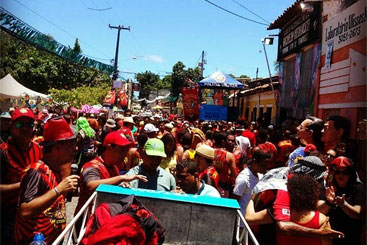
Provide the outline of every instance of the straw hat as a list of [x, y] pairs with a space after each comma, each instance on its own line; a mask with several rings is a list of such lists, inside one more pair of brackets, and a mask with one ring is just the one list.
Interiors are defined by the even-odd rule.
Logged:
[[207, 145], [203, 144], [201, 145], [200, 146], [196, 148], [196, 154], [197, 154], [205, 158], [213, 160], [214, 158], [214, 149], [211, 147]]

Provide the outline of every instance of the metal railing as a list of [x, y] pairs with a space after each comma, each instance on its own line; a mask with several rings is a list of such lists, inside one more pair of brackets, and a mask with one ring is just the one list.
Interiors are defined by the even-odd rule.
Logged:
[[[88, 219], [94, 212], [95, 211], [97, 192], [94, 192], [90, 197], [88, 200], [63, 231], [52, 244], [53, 245], [57, 245], [61, 243], [64, 244], [68, 245], [73, 244], [79, 244], [81, 241], [85, 233], [86, 228], [85, 226]], [[80, 228], [79, 234], [78, 235], [76, 229], [75, 225], [80, 218], [82, 218], [82, 222]]]
[[[248, 245], [248, 238], [250, 235], [250, 238], [252, 241], [254, 245], [259, 245], [259, 243], [256, 238], [251, 229], [240, 210], [237, 210], [237, 217], [236, 236], [236, 240], [238, 244], [243, 244]], [[244, 226], [241, 233], [241, 221], [243, 222]]]

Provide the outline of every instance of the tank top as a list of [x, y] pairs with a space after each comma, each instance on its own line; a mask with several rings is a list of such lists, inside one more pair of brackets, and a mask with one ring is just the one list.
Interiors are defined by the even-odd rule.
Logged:
[[[302, 245], [321, 245], [321, 240], [320, 238], [316, 238], [303, 236], [294, 236], [284, 235], [280, 233], [277, 233], [277, 245], [295, 245], [293, 244]], [[302, 226], [310, 228], [318, 229], [320, 227], [319, 216], [320, 218], [320, 213], [319, 211], [315, 211], [315, 215], [314, 216], [309, 222], [305, 223], [294, 222]]]

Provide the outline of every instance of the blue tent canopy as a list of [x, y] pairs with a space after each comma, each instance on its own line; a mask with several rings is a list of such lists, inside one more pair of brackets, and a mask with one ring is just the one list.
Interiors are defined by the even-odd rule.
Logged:
[[241, 83], [227, 74], [223, 72], [219, 71], [217, 71], [210, 76], [200, 81], [199, 82], [199, 86], [203, 88], [209, 88], [228, 89], [240, 89], [244, 87], [244, 84]]

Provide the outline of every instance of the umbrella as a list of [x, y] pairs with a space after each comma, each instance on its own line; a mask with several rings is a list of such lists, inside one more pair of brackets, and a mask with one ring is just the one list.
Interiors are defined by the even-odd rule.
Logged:
[[200, 81], [199, 82], [199, 86], [205, 88], [234, 89], [240, 89], [244, 87], [244, 84], [241, 83], [227, 74], [221, 71], [217, 71], [208, 77]]

